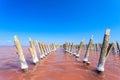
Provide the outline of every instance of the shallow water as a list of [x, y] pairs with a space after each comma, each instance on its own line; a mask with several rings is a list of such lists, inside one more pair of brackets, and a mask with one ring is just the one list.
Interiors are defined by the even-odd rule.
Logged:
[[[109, 56], [105, 65], [105, 69], [104, 73], [100, 74], [98, 74], [95, 72], [99, 57], [99, 52], [91, 51], [90, 54], [89, 59], [91, 63], [89, 66], [84, 66], [82, 62], [85, 51], [82, 51], [80, 58], [76, 58], [71, 55], [67, 54], [64, 53], [62, 48], [57, 49], [57, 51], [52, 53], [48, 55], [42, 61], [41, 59], [37, 65], [33, 65], [32, 63], [32, 59], [28, 51], [27, 47], [23, 47], [24, 52], [25, 56], [26, 59], [29, 66], [29, 71], [26, 73], [22, 73], [21, 69], [20, 68], [20, 64], [18, 56], [17, 56], [15, 47], [7, 47], [3, 46], [5, 47], [0, 47], [0, 80], [120, 80], [120, 56], [112, 53]], [[38, 56], [39, 58], [39, 54], [38, 52]]]

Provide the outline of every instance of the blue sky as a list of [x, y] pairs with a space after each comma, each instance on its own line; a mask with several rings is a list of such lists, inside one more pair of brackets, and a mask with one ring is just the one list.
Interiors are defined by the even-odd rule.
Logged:
[[30, 37], [35, 40], [39, 40], [50, 43], [53, 42], [58, 43], [62, 43], [66, 41], [78, 43], [79, 43], [83, 38], [87, 44], [89, 40], [89, 39], [93, 33], [94, 37], [94, 42], [102, 42], [104, 33], [107, 28], [111, 28], [111, 35], [110, 42], [118, 40], [119, 42], [120, 40], [120, 36], [119, 38], [120, 30], [120, 1], [118, 0], [0, 0], [0, 45], [13, 45], [13, 36], [16, 34], [19, 38], [22, 44], [25, 45], [29, 44], [28, 42], [28, 38]]

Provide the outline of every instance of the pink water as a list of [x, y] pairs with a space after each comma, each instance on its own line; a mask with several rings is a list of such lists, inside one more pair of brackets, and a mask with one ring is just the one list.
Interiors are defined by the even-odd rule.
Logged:
[[[25, 56], [26, 59], [29, 66], [29, 70], [27, 73], [23, 73], [20, 68], [20, 64], [18, 56], [17, 56], [15, 47], [9, 47], [3, 46], [5, 47], [0, 47], [0, 80], [120, 80], [120, 55], [116, 55], [112, 53], [110, 55], [105, 65], [105, 69], [104, 73], [100, 74], [98, 74], [95, 72], [99, 57], [99, 52], [91, 51], [89, 58], [89, 59], [91, 63], [89, 66], [84, 66], [82, 62], [85, 51], [82, 51], [82, 53], [80, 56], [80, 58], [76, 58], [71, 55], [67, 54], [65, 54], [62, 48], [57, 49], [57, 51], [55, 52], [53, 52], [47, 56], [36, 65], [33, 65], [32, 63], [32, 59], [28, 51], [27, 47], [23, 47], [24, 52]], [[38, 52], [38, 56], [39, 58], [39, 54]]]

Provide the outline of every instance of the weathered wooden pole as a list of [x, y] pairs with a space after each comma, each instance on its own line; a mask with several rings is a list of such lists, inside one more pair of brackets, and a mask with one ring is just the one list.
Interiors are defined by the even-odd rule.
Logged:
[[17, 36], [15, 34], [14, 39], [14, 43], [17, 50], [18, 55], [20, 60], [21, 65], [21, 69], [25, 72], [28, 71], [28, 66], [26, 61], [24, 57], [23, 50], [21, 46], [20, 42]]
[[47, 56], [45, 54], [45, 52], [44, 43], [41, 43], [41, 47], [43, 51], [43, 57]]
[[39, 43], [42, 54], [42, 58], [46, 57], [45, 56], [44, 52], [43, 43]]
[[109, 45], [110, 31], [110, 29], [107, 29], [105, 33], [102, 46], [99, 60], [97, 67], [97, 71], [99, 72], [103, 72], [104, 70], [104, 66], [107, 58], [110, 53], [110, 52], [114, 46], [114, 44], [113, 43]]
[[29, 39], [30, 44], [30, 48], [28, 48], [28, 49], [32, 57], [34, 65], [35, 63], [36, 65], [39, 61], [37, 55], [35, 46], [34, 42], [35, 41], [30, 38]]
[[101, 52], [102, 47], [102, 43], [99, 43], [99, 48]]
[[70, 44], [71, 46], [70, 41], [67, 45], [67, 52], [70, 53]]
[[116, 52], [116, 46], [114, 44], [114, 47], [113, 47], [111, 52], [115, 54]]
[[49, 47], [48, 46], [50, 45], [46, 44], [47, 55], [48, 53], [49, 55]]
[[51, 43], [50, 48], [52, 53], [53, 51], [53, 47]]
[[93, 44], [93, 50], [96, 51], [96, 44]]
[[72, 54], [74, 47], [74, 43], [72, 42], [70, 49], [70, 54]]
[[56, 51], [54, 49], [54, 43], [52, 43], [52, 51]]
[[53, 44], [51, 44], [51, 52], [53, 52]]
[[55, 42], [54, 45], [54, 50], [56, 51], [57, 48]]
[[39, 40], [36, 40], [37, 47], [40, 55], [40, 59], [41, 58], [41, 54], [42, 54], [39, 44]]
[[52, 42], [51, 47], [53, 53], [54, 51], [54, 44]]
[[54, 43], [53, 42], [52, 47], [53, 51], [55, 51]]
[[50, 44], [48, 45], [49, 55], [51, 53]]
[[98, 43], [95, 44], [96, 50], [96, 51], [100, 50], [98, 48]]
[[86, 44], [83, 45], [83, 50], [86, 50]]
[[47, 46], [47, 52], [49, 55], [49, 44], [45, 45]]
[[91, 37], [88, 45], [87, 48], [83, 61], [83, 63], [84, 63], [88, 65], [91, 63], [88, 61], [88, 59], [90, 51], [91, 47], [92, 49], [93, 39], [93, 34], [92, 37]]
[[42, 46], [42, 45], [39, 40], [37, 41], [40, 53], [40, 58], [43, 59], [44, 57], [44, 52]]
[[46, 44], [46, 51], [48, 55], [49, 53], [49, 51], [48, 44]]
[[51, 44], [49, 44], [50, 54], [52, 51]]
[[44, 50], [46, 51], [44, 51], [46, 56], [47, 56], [47, 52], [46, 43], [44, 43], [43, 47], [44, 45]]
[[66, 54], [67, 50], [68, 44], [67, 42], [63, 44], [63, 48]]
[[118, 41], [116, 41], [117, 48], [117, 52], [120, 53], [120, 47]]
[[44, 42], [42, 45], [42, 46], [44, 53], [45, 57], [46, 55], [45, 44]]
[[35, 64], [36, 65], [38, 61], [35, 60], [35, 57], [33, 49], [31, 47], [29, 48], [28, 49], [32, 57], [34, 65]]
[[56, 48], [54, 42], [53, 45], [53, 50], [56, 51]]
[[83, 49], [84, 42], [83, 39], [78, 47], [78, 50], [76, 54], [75, 55], [77, 59], [80, 55], [82, 49]]

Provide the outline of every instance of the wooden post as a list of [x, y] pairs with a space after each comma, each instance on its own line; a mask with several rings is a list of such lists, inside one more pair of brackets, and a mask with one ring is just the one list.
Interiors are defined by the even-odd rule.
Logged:
[[52, 51], [54, 51], [54, 44], [52, 42]]
[[55, 42], [53, 45], [54, 49], [53, 47], [54, 51], [56, 51], [56, 47]]
[[76, 55], [75, 55], [77, 59], [79, 57], [82, 49], [83, 49], [84, 42], [83, 39], [78, 47], [78, 50]]
[[67, 52], [68, 48], [68, 44], [67, 41], [64, 45], [65, 52]]
[[14, 43], [17, 50], [18, 55], [20, 59], [21, 67], [21, 68], [24, 72], [28, 71], [28, 66], [24, 57], [23, 50], [19, 41], [18, 37], [15, 35], [14, 38]]
[[47, 52], [46, 43], [44, 43], [43, 47], [44, 45], [44, 49], [45, 51], [44, 52], [47, 57]]
[[69, 41], [67, 52], [70, 53], [71, 45]]
[[116, 41], [117, 48], [117, 52], [120, 53], [120, 47], [118, 42]]
[[48, 45], [49, 55], [51, 53], [50, 44]]
[[74, 47], [73, 41], [70, 48], [70, 53], [71, 55]]
[[51, 52], [53, 51], [52, 48], [52, 44], [50, 44], [50, 48]]
[[92, 49], [93, 39], [93, 34], [92, 37], [91, 37], [88, 45], [87, 48], [83, 61], [83, 63], [84, 63], [88, 65], [91, 63], [88, 61], [88, 59], [90, 51], [91, 47]]
[[42, 53], [43, 59], [45, 56], [45, 52], [43, 43], [40, 44], [40, 45]]
[[52, 42], [51, 47], [52, 53], [54, 50], [54, 44]]
[[99, 43], [99, 49], [101, 52], [102, 47], [102, 43]]
[[96, 51], [96, 44], [93, 44], [93, 50]]
[[38, 50], [40, 54], [40, 60], [42, 57], [42, 53], [40, 45], [40, 41], [38, 40], [36, 40], [36, 45], [37, 43]]
[[113, 43], [109, 45], [110, 31], [110, 29], [107, 29], [105, 33], [102, 46], [99, 60], [97, 67], [97, 71], [99, 72], [103, 72], [104, 70], [104, 66], [107, 58], [110, 53], [110, 52], [114, 46], [114, 44]]
[[30, 44], [30, 48], [28, 48], [28, 49], [32, 57], [34, 65], [35, 63], [36, 65], [38, 61], [39, 62], [37, 55], [35, 46], [34, 41], [34, 39], [33, 41], [30, 37], [29, 40]]
[[114, 44], [114, 47], [112, 49], [112, 53], [114, 53], [115, 54], [117, 50], [116, 51], [116, 46]]
[[49, 48], [47, 43], [46, 46], [47, 54], [49, 54]]
[[48, 55], [49, 53], [48, 44], [46, 44], [46, 51]]
[[98, 50], [98, 43], [95, 44], [96, 49], [96, 53]]
[[38, 39], [37, 43], [39, 50], [40, 54], [40, 58], [43, 59], [45, 55], [44, 56], [44, 52], [42, 46], [42, 45]]

